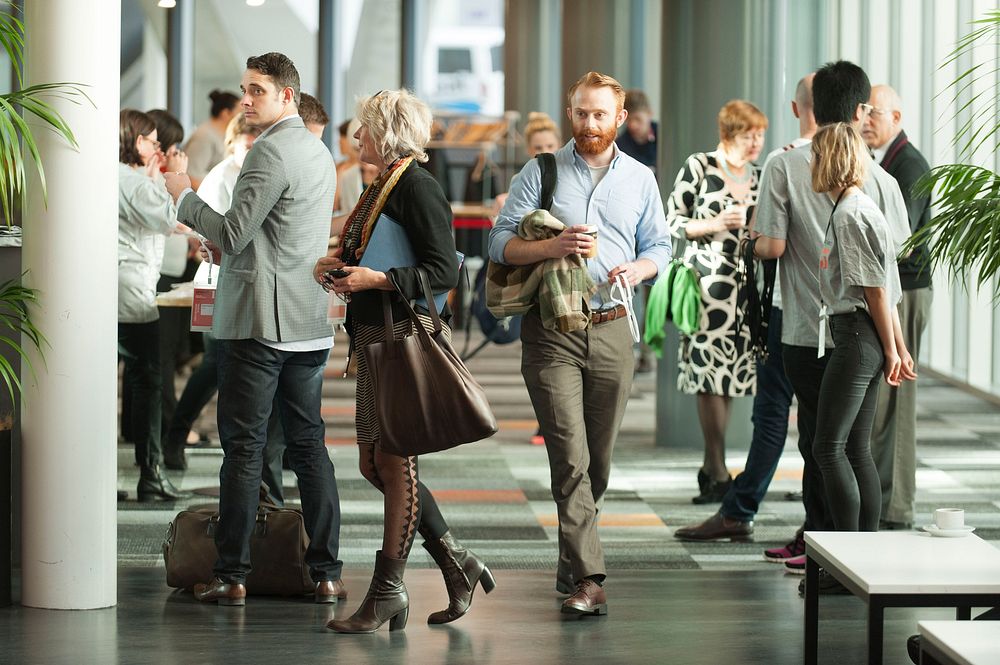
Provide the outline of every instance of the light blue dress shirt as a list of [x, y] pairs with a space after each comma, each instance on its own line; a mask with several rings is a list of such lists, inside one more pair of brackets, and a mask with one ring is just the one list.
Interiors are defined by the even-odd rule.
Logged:
[[[598, 309], [607, 305], [609, 297], [608, 274], [615, 267], [640, 259], [651, 260], [657, 267], [659, 275], [671, 260], [671, 242], [659, 189], [650, 169], [614, 147], [614, 155], [607, 174], [594, 186], [589, 166], [575, 150], [575, 141], [571, 140], [555, 153], [558, 175], [551, 211], [552, 215], [568, 226], [590, 224], [598, 226], [598, 257], [585, 261], [591, 278], [601, 287], [591, 301], [591, 306]], [[505, 263], [504, 252], [508, 241], [517, 236], [517, 228], [522, 216], [540, 207], [541, 177], [538, 161], [532, 158], [513, 181], [506, 202], [490, 235], [489, 258], [496, 263]]]

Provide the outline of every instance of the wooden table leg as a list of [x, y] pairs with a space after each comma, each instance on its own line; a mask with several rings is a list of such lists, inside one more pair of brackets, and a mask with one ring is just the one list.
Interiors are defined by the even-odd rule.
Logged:
[[869, 665], [881, 665], [883, 658], [883, 632], [884, 608], [878, 596], [870, 596], [868, 604], [868, 661]]
[[818, 580], [819, 566], [812, 558], [807, 555], [806, 562], [805, 589], [805, 648], [804, 661], [806, 665], [817, 665], [818, 659]]

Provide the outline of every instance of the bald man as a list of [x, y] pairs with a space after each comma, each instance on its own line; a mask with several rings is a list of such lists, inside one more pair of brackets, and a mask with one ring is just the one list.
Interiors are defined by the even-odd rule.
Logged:
[[[882, 487], [881, 529], [910, 529], [913, 524], [915, 493], [915, 473], [916, 381], [907, 381], [898, 387], [884, 386], [880, 391], [871, 440], [871, 451], [877, 467]], [[877, 85], [872, 88], [869, 104], [873, 107], [863, 127], [862, 134], [876, 161], [898, 181], [906, 205], [911, 231], [915, 232], [927, 223], [930, 217], [930, 197], [915, 197], [912, 192], [913, 184], [929, 170], [928, 162], [910, 141], [901, 126], [902, 114], [900, 96], [889, 85]], [[897, 264], [904, 296], [898, 307], [904, 340], [914, 359], [919, 359], [920, 340], [926, 326], [932, 299], [930, 270], [924, 268], [927, 261], [927, 247], [921, 247]]]

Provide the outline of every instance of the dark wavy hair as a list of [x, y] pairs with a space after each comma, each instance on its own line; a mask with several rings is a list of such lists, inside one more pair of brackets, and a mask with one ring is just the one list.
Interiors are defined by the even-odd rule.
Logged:
[[236, 108], [240, 101], [240, 97], [233, 93], [216, 89], [208, 94], [211, 103], [211, 116], [214, 118], [218, 117], [224, 110], [232, 110]]
[[329, 125], [330, 119], [321, 102], [316, 98], [306, 93], [301, 93], [301, 99], [298, 105], [298, 112], [304, 124], [316, 124], [324, 126]]
[[184, 139], [184, 129], [180, 122], [169, 112], [163, 109], [153, 109], [145, 113], [155, 122], [158, 138], [165, 153], [172, 146], [182, 143]]
[[147, 114], [138, 110], [125, 108], [120, 111], [120, 138], [119, 159], [121, 163], [133, 166], [142, 165], [143, 161], [136, 147], [136, 142], [139, 136], [147, 136], [158, 128], [152, 118]]
[[826, 64], [817, 71], [813, 80], [813, 112], [818, 125], [824, 125], [839, 122], [852, 123], [858, 105], [869, 101], [871, 90], [869, 78], [862, 68], [853, 63], [843, 60]]
[[300, 76], [292, 61], [282, 53], [273, 52], [251, 57], [246, 60], [246, 68], [256, 70], [261, 74], [270, 77], [279, 92], [286, 87], [292, 88], [295, 102], [298, 107], [300, 100]]

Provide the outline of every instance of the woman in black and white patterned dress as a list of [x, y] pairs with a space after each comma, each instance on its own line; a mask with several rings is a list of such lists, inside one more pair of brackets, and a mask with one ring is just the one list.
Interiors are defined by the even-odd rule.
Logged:
[[697, 394], [698, 413], [705, 444], [704, 463], [698, 474], [700, 494], [692, 500], [697, 504], [721, 501], [732, 482], [725, 463], [725, 434], [729, 419], [732, 397], [752, 395], [755, 389], [755, 362], [750, 350], [745, 299], [739, 287], [743, 267], [739, 247], [748, 232], [746, 228], [757, 200], [759, 169], [752, 163], [761, 152], [768, 123], [766, 116], [753, 104], [739, 99], [727, 103], [719, 113], [720, 146], [715, 151], [690, 155], [677, 177], [668, 203], [667, 220], [674, 237], [688, 241], [684, 259], [701, 275], [702, 304], [699, 330], [689, 336], [682, 336], [679, 351], [678, 389], [688, 394]]

